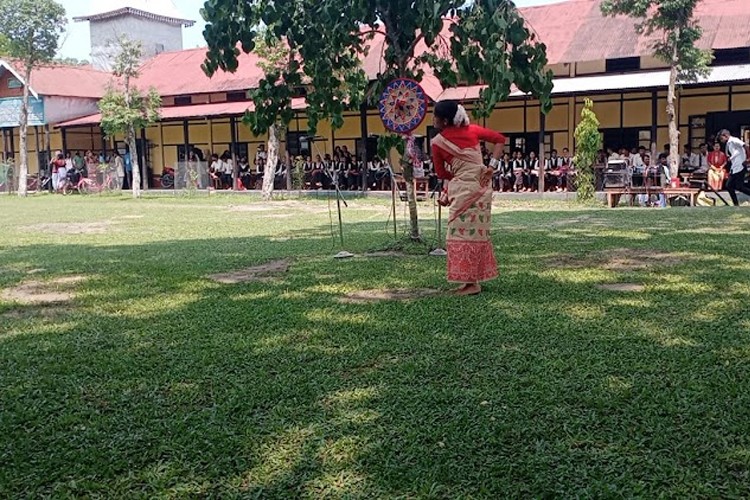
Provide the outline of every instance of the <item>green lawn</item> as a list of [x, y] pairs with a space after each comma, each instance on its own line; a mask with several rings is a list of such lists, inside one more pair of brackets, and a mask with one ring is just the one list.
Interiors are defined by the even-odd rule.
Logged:
[[[419, 256], [336, 260], [327, 201], [285, 202], [268, 209], [245, 197], [146, 199], [46, 196], [22, 200], [0, 196], [0, 289], [13, 290], [23, 283], [78, 276], [72, 301], [42, 308], [0, 299], [0, 497], [204, 497], [318, 498], [595, 497], [748, 498], [750, 484], [750, 208], [604, 210], [557, 203], [502, 203], [494, 213], [494, 241], [502, 275], [479, 297], [457, 298], [445, 295], [404, 302], [349, 303], [340, 299], [361, 289], [447, 288], [442, 258]], [[359, 253], [391, 244], [386, 201], [356, 201], [345, 212], [347, 249]], [[269, 281], [222, 286], [206, 276], [244, 268], [281, 258], [293, 259], [288, 273]], [[643, 285], [643, 291], [619, 292], [597, 288], [612, 283]], [[425, 234], [434, 238], [433, 207], [423, 206]], [[397, 216], [403, 231], [403, 208]]]

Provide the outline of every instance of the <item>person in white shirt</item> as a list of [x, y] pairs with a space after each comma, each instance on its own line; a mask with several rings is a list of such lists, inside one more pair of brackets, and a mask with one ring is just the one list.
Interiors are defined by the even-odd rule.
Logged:
[[644, 166], [644, 158], [646, 155], [646, 147], [642, 146], [638, 148], [638, 153], [632, 157], [632, 166], [633, 170], [637, 173], [642, 173]]
[[694, 153], [690, 155], [690, 166], [697, 172], [704, 173], [708, 171], [708, 164], [707, 157], [708, 153], [707, 148], [707, 144], [703, 143], [698, 147], [700, 148], [698, 153]]
[[256, 172], [258, 174], [263, 174], [265, 170], [265, 166], [267, 162], [267, 154], [265, 150], [265, 145], [261, 144], [258, 148], [255, 158]]
[[615, 151], [611, 148], [607, 148], [607, 155], [608, 161], [619, 161], [621, 158], [618, 152]]
[[730, 176], [726, 186], [734, 205], [739, 207], [739, 202], [736, 193], [737, 190], [750, 197], [750, 189], [745, 184], [745, 177], [747, 169], [747, 153], [745, 143], [737, 137], [733, 137], [729, 131], [725, 129], [719, 132], [719, 139], [726, 147], [726, 151], [730, 172]]
[[229, 151], [225, 151], [221, 156], [222, 168], [222, 181], [225, 187], [231, 188], [234, 172], [234, 164], [231, 155]]
[[214, 188], [219, 189], [222, 183], [223, 168], [223, 162], [219, 158], [217, 154], [213, 154], [211, 157], [211, 164], [209, 170], [209, 174], [213, 184]]

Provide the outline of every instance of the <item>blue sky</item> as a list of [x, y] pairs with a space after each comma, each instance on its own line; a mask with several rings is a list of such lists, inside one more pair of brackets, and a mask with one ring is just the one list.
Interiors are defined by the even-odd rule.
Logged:
[[[66, 33], [63, 38], [60, 53], [61, 57], [72, 57], [78, 59], [89, 59], [90, 49], [89, 45], [88, 22], [73, 22], [72, 17], [79, 16], [102, 10], [101, 5], [106, 4], [107, 0], [57, 0], [65, 7], [69, 20]], [[192, 19], [196, 21], [196, 25], [183, 31], [185, 48], [193, 48], [205, 45], [202, 35], [203, 25], [199, 12], [205, 0], [174, 0], [175, 5], [186, 19]], [[554, 3], [562, 0], [516, 0], [516, 5], [520, 7]], [[93, 5], [100, 6], [93, 9]]]

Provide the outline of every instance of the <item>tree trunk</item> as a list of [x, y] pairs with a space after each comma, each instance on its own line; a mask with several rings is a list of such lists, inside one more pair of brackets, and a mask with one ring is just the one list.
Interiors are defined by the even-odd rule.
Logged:
[[272, 125], [269, 129], [268, 152], [267, 162], [265, 168], [262, 187], [262, 199], [265, 201], [270, 201], [274, 190], [275, 171], [278, 164], [279, 156], [279, 142], [276, 125]]
[[[677, 178], [679, 175], [679, 164], [680, 160], [679, 147], [679, 131], [677, 121], [677, 116], [675, 103], [676, 99], [676, 89], [678, 72], [677, 69], [678, 61], [677, 44], [675, 43], [672, 54], [672, 59], [670, 71], [670, 76], [667, 99], [667, 112], [669, 123], [670, 157], [669, 160], [671, 178]], [[674, 37], [679, 38], [679, 29]]]
[[134, 126], [129, 125], [127, 133], [127, 143], [130, 150], [130, 154], [132, 171], [132, 189], [133, 197], [136, 199], [141, 197], [141, 178], [135, 133]]
[[27, 197], [28, 155], [27, 139], [28, 129], [29, 101], [31, 70], [31, 65], [27, 64], [25, 75], [20, 122], [20, 135], [19, 140], [20, 156], [20, 160], [18, 180], [18, 193], [19, 197]]
[[287, 167], [286, 176], [286, 187], [288, 192], [292, 192], [292, 184], [293, 162], [287, 150], [286, 156], [285, 154]]
[[418, 215], [417, 196], [414, 179], [414, 168], [408, 158], [404, 158], [402, 162], [403, 168], [403, 174], [406, 185], [406, 191], [409, 210], [410, 224], [409, 238], [414, 241], [420, 240], [420, 237]]

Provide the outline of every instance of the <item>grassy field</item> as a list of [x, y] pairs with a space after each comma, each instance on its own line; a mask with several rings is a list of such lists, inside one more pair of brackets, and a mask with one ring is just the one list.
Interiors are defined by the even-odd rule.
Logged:
[[[361, 290], [417, 288], [446, 289], [443, 259], [418, 255], [332, 260], [339, 247], [332, 235], [327, 201], [286, 201], [267, 207], [243, 198], [116, 199], [47, 197], [24, 200], [0, 196], [0, 317], [0, 498], [63, 497], [458, 498], [603, 497], [748, 498], [750, 489], [750, 209], [605, 210], [558, 203], [504, 203], [495, 207], [494, 243], [502, 274], [479, 297], [456, 298], [446, 294], [409, 301], [356, 302], [346, 297]], [[358, 254], [390, 246], [387, 203], [356, 201], [345, 212], [347, 249]], [[290, 271], [263, 281], [221, 285], [207, 277], [287, 258]], [[14, 300], [38, 289], [59, 294], [58, 303], [25, 305]], [[434, 237], [433, 208], [422, 208], [427, 238]], [[622, 285], [631, 291], [603, 290], [601, 285]]]

